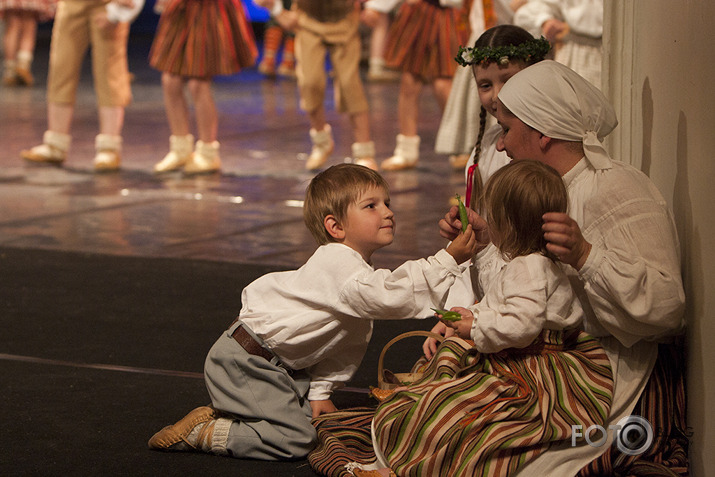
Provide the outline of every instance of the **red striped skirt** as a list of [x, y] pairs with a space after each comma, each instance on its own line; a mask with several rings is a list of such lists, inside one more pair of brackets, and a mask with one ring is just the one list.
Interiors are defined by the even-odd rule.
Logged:
[[206, 78], [218, 75], [231, 75], [255, 63], [258, 53], [251, 25], [248, 21], [240, 0], [172, 0], [161, 15], [157, 32], [151, 50], [149, 60], [151, 66], [161, 71], [181, 76]]
[[[672, 477], [689, 475], [688, 454], [689, 432], [685, 417], [684, 352], [682, 346], [660, 344], [658, 359], [649, 381], [634, 410], [634, 415], [643, 416], [652, 424], [655, 436], [651, 447], [644, 453], [637, 455], [625, 455], [615, 445], [579, 473], [579, 477], [591, 477], [611, 475], [624, 475], [641, 477]], [[376, 460], [372, 447], [371, 424], [376, 415], [374, 409], [356, 408], [320, 416], [313, 421], [318, 433], [319, 446], [307, 456], [312, 468], [321, 475], [336, 477], [347, 477], [352, 475], [345, 467], [350, 461], [368, 465]], [[454, 341], [441, 348], [442, 358], [448, 357], [449, 351], [459, 341]], [[451, 407], [450, 396], [443, 396], [440, 400]], [[510, 460], [515, 463], [520, 462], [515, 453]], [[434, 414], [445, 414], [439, 406]], [[484, 441], [484, 446], [492, 445], [493, 441]], [[530, 451], [526, 446], [524, 453]], [[496, 425], [505, 425], [501, 421]], [[414, 448], [419, 447], [415, 441]], [[465, 475], [457, 473], [450, 475]]]
[[[540, 339], [526, 349], [488, 355], [480, 354], [469, 342], [456, 338], [446, 339], [425, 369], [423, 378], [384, 400], [373, 415], [375, 437], [393, 471], [399, 476], [505, 476], [513, 474], [526, 463], [555, 443], [569, 441], [573, 425], [604, 425], [610, 410], [613, 383], [609, 359], [596, 339], [575, 331], [543, 331]], [[335, 423], [330, 414], [314, 419], [320, 444], [308, 457], [314, 469], [324, 475], [345, 477], [345, 464], [351, 460], [365, 464], [375, 458], [369, 454], [370, 438], [369, 426], [365, 429], [364, 414], [359, 412], [352, 415], [344, 412]], [[350, 426], [361, 426], [360, 430], [351, 433]]]
[[389, 31], [385, 57], [387, 66], [410, 73], [428, 83], [437, 78], [451, 78], [455, 73], [457, 64], [455, 60], [459, 46], [467, 43], [469, 36], [468, 19], [466, 9], [442, 8], [425, 1], [413, 4], [403, 3]]

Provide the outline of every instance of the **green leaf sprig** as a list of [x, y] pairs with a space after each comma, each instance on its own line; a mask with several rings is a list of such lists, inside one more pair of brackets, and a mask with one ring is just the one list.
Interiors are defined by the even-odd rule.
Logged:
[[453, 311], [443, 310], [432, 308], [431, 308], [436, 314], [441, 315], [441, 318], [447, 321], [460, 321], [462, 318], [460, 313]]
[[468, 215], [465, 204], [463, 202], [460, 195], [456, 193], [456, 198], [457, 198], [462, 232], [466, 231], [468, 223]]

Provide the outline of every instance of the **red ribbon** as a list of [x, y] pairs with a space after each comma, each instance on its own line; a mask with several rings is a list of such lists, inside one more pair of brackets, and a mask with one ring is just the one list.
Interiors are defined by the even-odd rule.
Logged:
[[473, 178], [475, 169], [479, 166], [476, 162], [474, 164], [470, 165], [467, 171], [467, 184], [465, 202], [465, 206], [469, 209], [471, 199], [473, 184]]

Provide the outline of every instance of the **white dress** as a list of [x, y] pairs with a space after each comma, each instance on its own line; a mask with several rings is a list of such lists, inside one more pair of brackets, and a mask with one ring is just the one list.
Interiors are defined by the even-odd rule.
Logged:
[[[454, 76], [449, 96], [436, 138], [435, 151], [439, 154], [468, 154], [474, 148], [479, 128], [480, 101], [471, 67], [459, 67]], [[467, 46], [472, 46], [485, 30], [483, 1], [474, 1], [469, 15], [471, 34]], [[493, 4], [498, 24], [508, 24], [512, 22], [513, 14], [506, 0], [495, 0]]]
[[533, 342], [543, 330], [563, 330], [575, 328], [583, 319], [583, 309], [578, 301], [568, 278], [560, 266], [544, 255], [534, 253], [529, 255], [517, 257], [505, 264], [491, 282], [484, 298], [474, 305], [468, 307], [474, 315], [471, 336], [477, 350], [483, 353], [496, 353], [506, 348], [524, 348]]

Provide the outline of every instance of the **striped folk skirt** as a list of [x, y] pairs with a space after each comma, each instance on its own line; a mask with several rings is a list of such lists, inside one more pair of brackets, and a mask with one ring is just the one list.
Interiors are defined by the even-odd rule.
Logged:
[[469, 38], [468, 9], [442, 8], [426, 1], [415, 3], [403, 3], [390, 27], [385, 56], [387, 67], [410, 73], [425, 82], [430, 82], [438, 78], [452, 78], [455, 73], [457, 65], [455, 59], [459, 46], [466, 44]]
[[[610, 362], [597, 340], [584, 333], [544, 331], [541, 338], [528, 348], [488, 355], [479, 353], [466, 341], [456, 338], [445, 340], [429, 363], [421, 380], [384, 400], [373, 415], [376, 442], [394, 472], [401, 476], [501, 476], [510, 475], [554, 443], [571, 440], [572, 426], [579, 425], [584, 429], [605, 423], [610, 410], [613, 385]], [[376, 458], [370, 452], [370, 413], [357, 410], [336, 418], [326, 415], [314, 420], [321, 445], [308, 457], [313, 468], [324, 476], [348, 476], [344, 465], [351, 461], [365, 464]]]
[[239, 0], [171, 0], [161, 16], [149, 58], [150, 65], [158, 70], [186, 77], [208, 78], [219, 75], [231, 75], [255, 63], [258, 53], [251, 25], [247, 19], [242, 4]]

